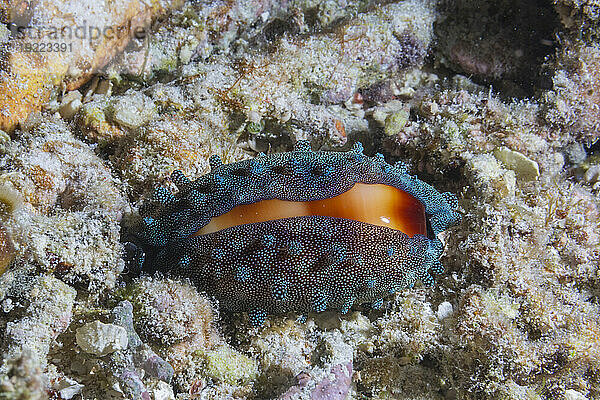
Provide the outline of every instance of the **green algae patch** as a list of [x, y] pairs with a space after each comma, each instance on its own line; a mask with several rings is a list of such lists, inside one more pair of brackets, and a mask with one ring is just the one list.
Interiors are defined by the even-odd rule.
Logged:
[[204, 365], [204, 372], [206, 376], [215, 380], [233, 385], [239, 383], [245, 384], [255, 380], [258, 374], [258, 366], [256, 361], [241, 353], [227, 346], [222, 346], [212, 350], [200, 349], [193, 354], [198, 357]]
[[410, 117], [410, 113], [408, 109], [403, 109], [387, 116], [385, 120], [384, 127], [384, 131], [387, 136], [392, 136], [396, 135], [400, 133], [407, 123]]

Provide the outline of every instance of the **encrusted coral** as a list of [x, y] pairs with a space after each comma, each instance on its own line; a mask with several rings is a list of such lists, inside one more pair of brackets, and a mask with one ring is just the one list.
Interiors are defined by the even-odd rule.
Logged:
[[553, 67], [554, 73], [553, 78], [553, 87], [543, 96], [547, 106], [545, 117], [549, 122], [562, 125], [566, 131], [571, 132], [579, 137], [594, 140], [598, 140], [598, 122], [600, 118], [600, 98], [598, 94], [600, 90], [600, 43], [586, 43], [576, 39], [568, 39], [558, 51]]
[[203, 119], [189, 119], [178, 116], [167, 116], [161, 119], [150, 122], [148, 126], [143, 127], [123, 140], [120, 144], [113, 159], [115, 164], [122, 172], [123, 179], [135, 190], [134, 194], [151, 192], [157, 181], [164, 181], [170, 172], [176, 169], [182, 170], [191, 176], [200, 176], [208, 167], [208, 157], [212, 154], [212, 150], [217, 147], [221, 156], [225, 159], [238, 160], [245, 157], [231, 140], [223, 135], [224, 127], [214, 124], [209, 120]]
[[248, 393], [257, 373], [255, 361], [240, 353], [225, 343], [216, 328], [216, 314], [210, 301], [199, 294], [194, 287], [186, 283], [165, 279], [143, 278], [134, 282], [121, 293], [132, 301], [136, 328], [143, 340], [152, 343], [160, 349], [159, 354], [173, 367], [173, 385], [179, 390], [193, 394], [197, 391], [205, 390], [209, 380], [214, 382], [213, 389], [218, 393], [240, 390]]
[[199, 295], [192, 286], [171, 280], [159, 280], [146, 278], [135, 282], [125, 293], [133, 302], [137, 330], [142, 336], [146, 340], [167, 346], [191, 340], [196, 347], [211, 347], [217, 338], [213, 326], [215, 317], [212, 304], [205, 298]]
[[0, 276], [0, 304], [2, 304], [2, 316], [0, 320], [0, 330], [2, 334], [2, 347], [3, 359], [0, 365], [0, 373], [5, 373], [8, 366], [8, 360], [18, 359], [23, 353], [28, 353], [28, 357], [33, 357], [35, 364], [42, 368], [46, 366], [46, 358], [53, 340], [69, 326], [72, 316], [72, 310], [76, 292], [73, 288], [51, 276], [45, 275], [36, 276], [31, 269], [24, 268], [9, 271]]
[[15, 211], [4, 218], [7, 229], [13, 240], [18, 257], [33, 260], [47, 270], [56, 272], [71, 282], [83, 282], [95, 287], [106, 287], [114, 284], [117, 275], [125, 266], [120, 256], [119, 230], [118, 221], [128, 206], [116, 180], [102, 161], [82, 142], [74, 138], [62, 122], [54, 121], [44, 123], [27, 133], [22, 133], [22, 140], [11, 142], [0, 162], [0, 181], [5, 186], [11, 187], [23, 204]]

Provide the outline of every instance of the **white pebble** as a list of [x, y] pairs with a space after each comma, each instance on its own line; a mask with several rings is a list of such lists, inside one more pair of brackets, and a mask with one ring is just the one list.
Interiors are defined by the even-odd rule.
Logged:
[[580, 392], [573, 389], [569, 389], [565, 391], [565, 399], [568, 400], [587, 400], [587, 397], [585, 396], [581, 393]]
[[585, 172], [584, 176], [584, 180], [587, 182], [592, 184], [597, 182], [600, 181], [600, 165], [593, 165]]
[[159, 380], [156, 385], [152, 390], [154, 400], [175, 400], [174, 392], [171, 386], [165, 382]]
[[111, 324], [105, 324], [97, 320], [81, 327], [76, 330], [76, 341], [79, 347], [85, 352], [99, 356], [103, 356], [119, 350], [127, 348], [128, 340], [126, 331], [123, 327]]
[[2, 303], [2, 308], [3, 312], [7, 313], [11, 311], [14, 307], [14, 306], [11, 299], [10, 298], [6, 298]]
[[436, 313], [438, 320], [442, 320], [446, 318], [452, 314], [453, 312], [453, 307], [451, 303], [447, 301], [444, 301], [439, 305]]
[[65, 399], [67, 400], [72, 398], [81, 391], [84, 386], [71, 378], [66, 377], [58, 381], [54, 386], [54, 388], [58, 393], [61, 399]]
[[538, 163], [519, 152], [511, 150], [505, 147], [494, 149], [493, 155], [509, 169], [514, 171], [519, 179], [528, 180], [526, 181], [536, 180], [540, 175]]

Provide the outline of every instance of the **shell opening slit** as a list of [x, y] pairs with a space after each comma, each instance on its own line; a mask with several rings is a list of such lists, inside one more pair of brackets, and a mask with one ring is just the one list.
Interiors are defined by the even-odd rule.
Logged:
[[426, 223], [424, 207], [418, 200], [406, 192], [391, 186], [380, 184], [368, 184], [356, 183], [351, 189], [335, 197], [319, 200], [299, 202], [287, 201], [276, 199], [264, 200], [254, 203], [236, 206], [231, 211], [213, 218], [192, 236], [202, 235], [241, 225], [302, 216], [324, 216], [349, 219], [401, 231], [410, 237], [416, 234], [426, 235]]

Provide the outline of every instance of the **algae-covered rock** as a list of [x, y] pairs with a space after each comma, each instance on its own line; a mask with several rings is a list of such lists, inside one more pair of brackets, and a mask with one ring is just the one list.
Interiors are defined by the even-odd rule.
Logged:
[[211, 302], [198, 293], [195, 288], [187, 284], [176, 281], [144, 278], [134, 282], [127, 295], [132, 300], [136, 329], [144, 339], [164, 345], [170, 345], [192, 339], [197, 347], [211, 346], [218, 336], [214, 329], [215, 314]]
[[140, 93], [131, 92], [124, 95], [113, 98], [108, 108], [108, 111], [113, 121], [126, 127], [127, 128], [133, 129], [137, 128], [151, 120], [155, 116], [156, 110], [154, 103], [150, 97]]
[[256, 361], [247, 356], [236, 351], [228, 346], [224, 345], [212, 350], [199, 350], [195, 353], [204, 367], [204, 374], [208, 377], [218, 381], [233, 384], [239, 383], [244, 384], [253, 381], [258, 376], [258, 367]]
[[498, 199], [509, 198], [515, 196], [516, 184], [516, 179], [514, 171], [508, 171], [499, 164], [496, 158], [490, 154], [481, 154], [473, 157], [468, 163], [468, 167], [472, 171], [474, 179], [474, 184], [488, 196]]
[[384, 131], [386, 135], [391, 136], [399, 134], [406, 124], [409, 118], [409, 110], [400, 110], [389, 115], [385, 118], [384, 127]]
[[17, 257], [37, 263], [47, 271], [57, 271], [69, 283], [85, 281], [92, 287], [111, 287], [124, 266], [120, 253], [119, 232], [119, 221], [122, 215], [129, 207], [120, 186], [120, 182], [87, 144], [75, 138], [64, 123], [52, 119], [21, 135], [20, 140], [11, 142], [5, 154], [0, 160], [0, 182], [2, 189], [0, 195], [12, 212], [7, 216], [4, 224], [13, 241]]
[[72, 287], [49, 275], [36, 276], [26, 268], [20, 268], [6, 272], [0, 276], [0, 299], [14, 299], [10, 302], [16, 303], [7, 309], [8, 313], [4, 314], [0, 317], [1, 326], [3, 330], [3, 340], [2, 344], [5, 361], [18, 357], [26, 351], [30, 352], [30, 357], [35, 358], [35, 363], [43, 368], [47, 363], [46, 357], [54, 340], [69, 326], [72, 318], [72, 311], [76, 292]]

